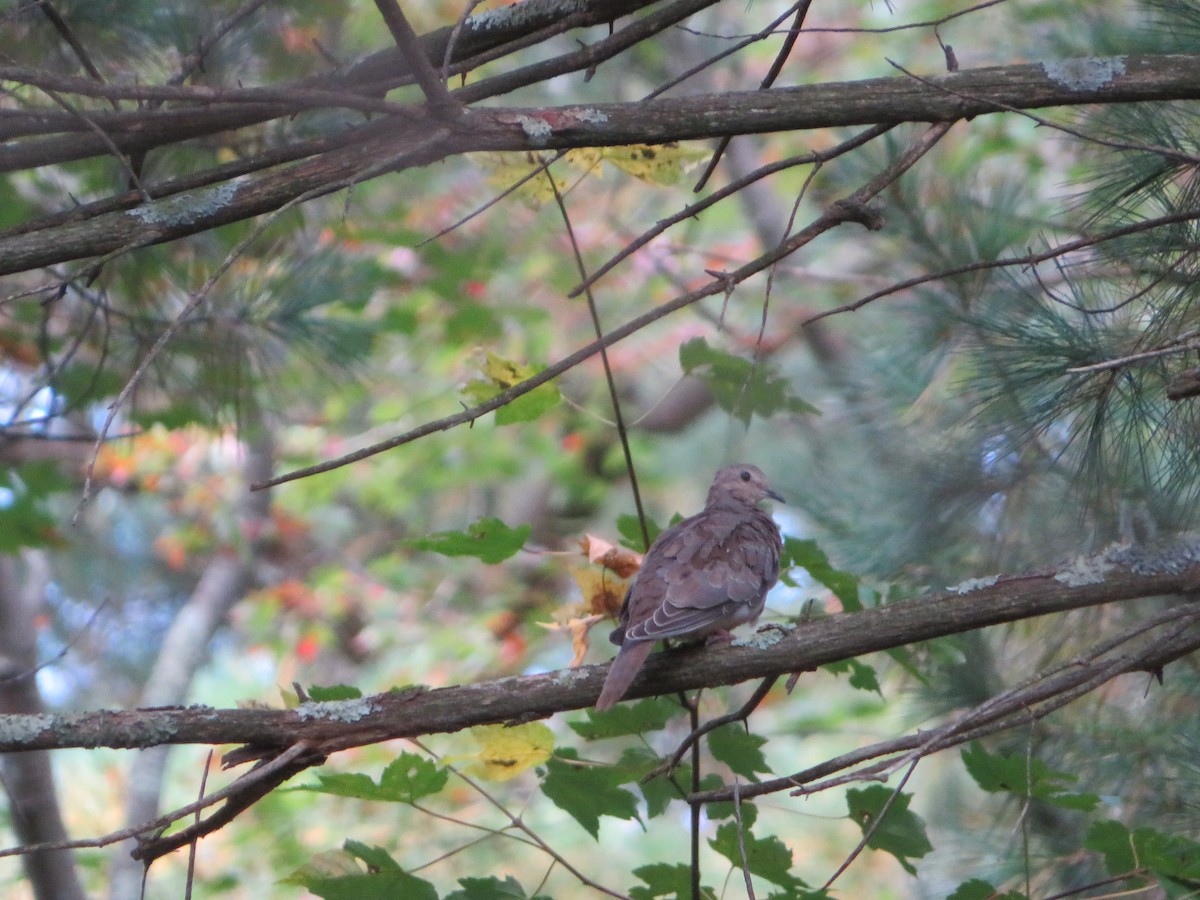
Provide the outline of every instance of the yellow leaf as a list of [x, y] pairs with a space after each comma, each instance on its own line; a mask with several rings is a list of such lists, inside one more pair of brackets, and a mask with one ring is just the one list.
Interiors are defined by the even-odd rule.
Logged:
[[661, 145], [634, 145], [604, 148], [602, 152], [604, 159], [626, 172], [644, 181], [667, 186], [676, 183], [701, 160], [708, 156], [710, 152], [702, 149], [681, 147], [676, 141]]
[[[554, 199], [554, 192], [542, 163], [552, 158], [552, 154], [542, 155], [527, 151], [522, 153], [510, 152], [483, 152], [467, 154], [468, 158], [483, 170], [490, 186], [499, 191], [506, 191], [529, 177], [514, 190], [515, 196], [534, 209]], [[554, 183], [560, 193], [566, 190], [566, 182], [556, 174]]]
[[508, 727], [501, 725], [479, 726], [470, 729], [470, 733], [480, 747], [478, 753], [463, 757], [472, 761], [465, 767], [468, 774], [490, 781], [502, 781], [510, 779], [521, 772], [546, 761], [552, 753], [554, 745], [553, 733], [544, 723], [535, 722]]
[[589, 566], [572, 569], [571, 573], [582, 591], [584, 602], [584, 609], [590, 614], [606, 616], [617, 616], [629, 584], [608, 570]]

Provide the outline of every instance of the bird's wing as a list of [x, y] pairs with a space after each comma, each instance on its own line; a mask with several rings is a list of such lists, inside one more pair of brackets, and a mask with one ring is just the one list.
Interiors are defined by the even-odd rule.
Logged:
[[765, 514], [749, 515], [711, 509], [680, 523], [669, 533], [664, 533], [645, 560], [627, 600], [625, 640], [650, 641], [672, 637], [699, 636], [752, 620], [761, 612], [765, 594], [778, 576], [778, 530]]

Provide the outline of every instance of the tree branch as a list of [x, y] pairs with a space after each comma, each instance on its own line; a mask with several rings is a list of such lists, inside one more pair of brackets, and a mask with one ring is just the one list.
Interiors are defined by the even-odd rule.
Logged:
[[[269, 212], [304, 194], [316, 196], [338, 190], [358, 174], [389, 159], [396, 163], [373, 174], [414, 168], [453, 155], [478, 151], [516, 151], [623, 145], [841, 126], [951, 121], [1012, 107], [1018, 109], [1200, 98], [1200, 66], [1194, 55], [1125, 56], [1107, 61], [1111, 78], [1088, 80], [1065, 75], [1098, 60], [1080, 60], [968, 70], [920, 80], [905, 77], [625, 103], [467, 110], [439, 141], [426, 141], [434, 123], [423, 129], [420, 119], [374, 122], [348, 129], [344, 144], [306, 161], [200, 191], [60, 225], [46, 234], [37, 222], [20, 226], [25, 233], [0, 235], [0, 275], [173, 240]], [[128, 152], [121, 135], [111, 135], [114, 146]]]
[[[878, 651], [1012, 621], [1120, 601], [1190, 593], [1200, 586], [1200, 544], [1180, 542], [1155, 549], [1119, 544], [1095, 556], [1077, 559], [1056, 569], [1000, 578], [986, 587], [966, 586], [851, 614], [842, 614], [788, 628], [771, 628], [726, 648], [683, 648], [652, 655], [627, 695], [631, 699], [736, 683], [804, 670]], [[226, 760], [240, 763], [304, 742], [318, 755], [392, 739], [456, 731], [476, 725], [527, 721], [594, 704], [608, 666], [595, 666], [437, 689], [412, 688], [349, 701], [307, 703], [294, 710], [218, 709], [197, 706], [55, 715], [0, 715], [0, 752], [103, 746], [129, 748], [176, 744], [244, 744]]]

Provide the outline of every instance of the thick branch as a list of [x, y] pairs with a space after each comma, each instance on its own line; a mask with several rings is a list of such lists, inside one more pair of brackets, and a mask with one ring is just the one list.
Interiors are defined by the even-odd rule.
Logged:
[[[740, 645], [723, 648], [689, 648], [653, 655], [627, 696], [635, 698], [734, 683], [803, 670], [869, 653], [1006, 622], [1118, 601], [1192, 592], [1200, 585], [1200, 547], [1187, 544], [1156, 550], [1120, 547], [1056, 570], [998, 579], [994, 584], [962, 592], [948, 591], [861, 612], [833, 616], [791, 628], [767, 629]], [[590, 667], [431, 690], [416, 688], [350, 701], [306, 704], [295, 710], [168, 708], [61, 715], [17, 715], [0, 717], [0, 752], [98, 746], [126, 748], [174, 744], [249, 744], [235, 759], [246, 759], [303, 742], [320, 754], [397, 738], [456, 731], [475, 725], [530, 720], [593, 705], [608, 667]]]
[[[371, 123], [348, 131], [355, 139], [315, 158], [188, 194], [41, 230], [37, 222], [21, 226], [26, 233], [0, 237], [0, 275], [172, 240], [275, 210], [301, 195], [333, 192], [356, 180], [423, 165], [448, 156], [477, 151], [511, 151], [606, 146], [880, 123], [950, 121], [1011, 107], [1016, 109], [1174, 99], [1200, 99], [1200, 60], [1193, 56], [1163, 55], [999, 67], [952, 73], [921, 81], [902, 76], [864, 81], [612, 104], [469, 110], [439, 138], [432, 141], [434, 125], [417, 120]], [[1087, 80], [1083, 75], [1095, 69], [1112, 77]]]

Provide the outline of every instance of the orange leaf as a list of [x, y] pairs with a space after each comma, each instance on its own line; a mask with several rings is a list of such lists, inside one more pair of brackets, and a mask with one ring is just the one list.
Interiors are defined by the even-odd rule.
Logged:
[[587, 533], [580, 542], [583, 551], [590, 561], [613, 571], [622, 579], [627, 579], [639, 569], [643, 559], [643, 555]]

